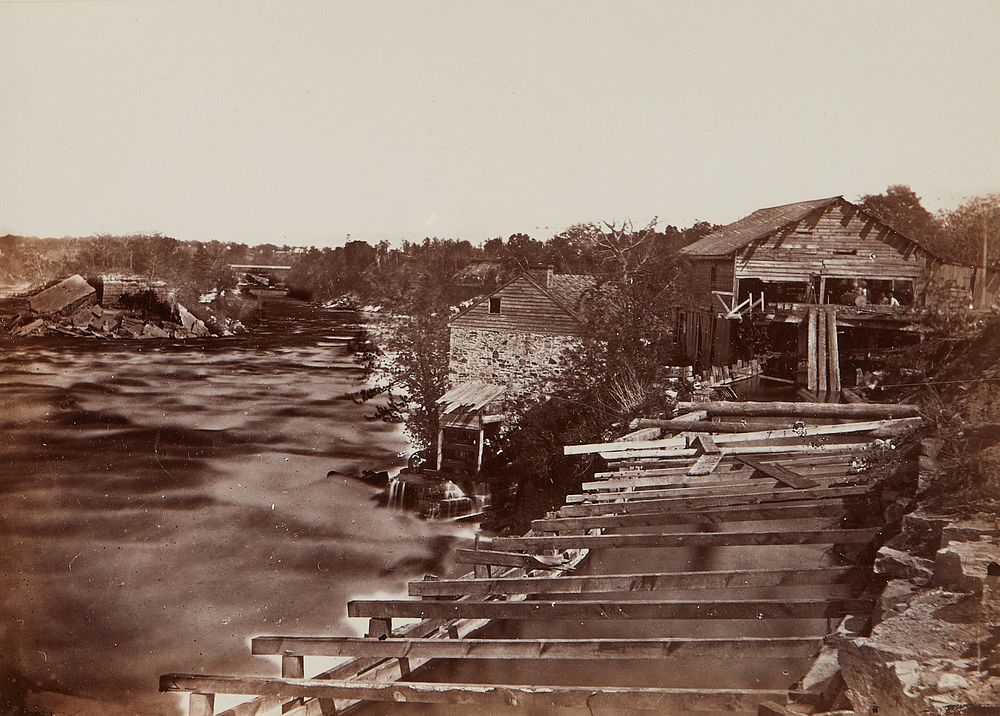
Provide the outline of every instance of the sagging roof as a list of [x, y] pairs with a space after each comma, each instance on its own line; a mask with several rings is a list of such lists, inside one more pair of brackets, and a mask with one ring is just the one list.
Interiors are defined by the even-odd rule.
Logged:
[[597, 285], [597, 280], [594, 276], [573, 274], [553, 274], [547, 287], [548, 292], [569, 308], [575, 310], [583, 294]]
[[462, 411], [476, 411], [481, 409], [497, 398], [503, 395], [507, 391], [505, 387], [478, 381], [467, 381], [456, 386], [437, 399], [436, 403], [445, 406], [443, 412], [447, 414]]
[[760, 209], [741, 219], [717, 230], [697, 241], [681, 249], [679, 253], [696, 257], [720, 257], [727, 256], [757, 240], [762, 239], [790, 224], [800, 221], [815, 211], [825, 208], [843, 200], [842, 195]]

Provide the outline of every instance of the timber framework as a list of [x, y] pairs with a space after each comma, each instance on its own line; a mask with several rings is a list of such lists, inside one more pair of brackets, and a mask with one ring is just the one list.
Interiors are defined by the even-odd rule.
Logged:
[[[368, 619], [366, 637], [275, 635], [253, 638], [252, 654], [281, 656], [281, 674], [268, 677], [168, 673], [160, 678], [161, 691], [190, 693], [188, 716], [214, 715], [216, 694], [256, 695], [252, 700], [220, 712], [226, 716], [246, 716], [268, 712], [324, 715], [364, 711], [366, 702], [392, 702], [395, 713], [407, 713], [403, 704], [437, 704], [455, 707], [446, 713], [546, 713], [558, 707], [588, 713], [719, 711], [779, 714], [825, 711], [835, 703], [841, 683], [829, 667], [837, 637], [865, 633], [873, 613], [872, 558], [882, 528], [880, 502], [893, 499], [868, 469], [885, 447], [875, 438], [910, 428], [920, 420], [913, 406], [720, 402], [681, 404], [682, 416], [668, 421], [643, 421], [642, 435], [662, 434], [655, 439], [566, 446], [565, 453], [599, 461], [600, 468], [559, 509], [533, 522], [531, 532], [519, 537], [497, 537], [456, 553], [472, 570], [455, 580], [429, 577], [409, 583], [409, 599], [355, 600], [347, 605], [348, 616]], [[494, 665], [493, 673], [532, 674], [530, 680], [470, 679], [476, 663]], [[421, 678], [421, 669], [439, 664], [453, 659], [463, 678]], [[317, 673], [311, 657], [347, 657], [345, 664]], [[733, 676], [751, 674], [754, 686], [733, 682]]]

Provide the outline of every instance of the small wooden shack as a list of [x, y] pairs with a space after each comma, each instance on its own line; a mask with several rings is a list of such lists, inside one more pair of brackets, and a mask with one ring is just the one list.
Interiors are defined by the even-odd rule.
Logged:
[[500, 401], [506, 392], [504, 387], [476, 381], [468, 381], [455, 386], [436, 401], [441, 408], [436, 471], [455, 472], [476, 475], [482, 470], [485, 461], [488, 457], [487, 443], [496, 437], [502, 418]]
[[762, 317], [770, 323], [802, 324], [812, 306], [835, 306], [836, 327], [877, 327], [884, 330], [905, 330], [911, 322], [912, 309], [921, 304], [931, 283], [953, 279], [942, 259], [842, 197], [838, 196], [760, 209], [680, 250], [692, 261], [691, 300], [678, 310], [676, 334], [685, 355], [695, 364], [703, 367], [729, 365], [738, 357], [735, 353], [736, 325], [752, 316]]

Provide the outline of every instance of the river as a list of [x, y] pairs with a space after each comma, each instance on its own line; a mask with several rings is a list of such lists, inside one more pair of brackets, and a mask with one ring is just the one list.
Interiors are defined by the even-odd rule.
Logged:
[[350, 597], [404, 595], [406, 580], [441, 571], [459, 531], [377, 507], [373, 488], [351, 477], [364, 469], [402, 466], [407, 446], [400, 426], [365, 420], [371, 409], [348, 398], [364, 381], [346, 343], [358, 332], [357, 317], [279, 298], [266, 303], [263, 323], [249, 336], [183, 342], [44, 339], [0, 343], [0, 578], [5, 586], [0, 601], [0, 690], [8, 708], [24, 699], [41, 713], [178, 714], [180, 697], [157, 694], [157, 676], [165, 672], [275, 674], [275, 662], [249, 655], [249, 637], [263, 634], [361, 634], [365, 622], [345, 618]]

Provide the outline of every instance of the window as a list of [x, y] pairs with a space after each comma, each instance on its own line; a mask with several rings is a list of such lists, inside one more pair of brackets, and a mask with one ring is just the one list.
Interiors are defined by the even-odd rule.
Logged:
[[495, 297], [490, 297], [489, 302], [489, 314], [499, 314], [501, 311], [501, 300], [499, 296]]

